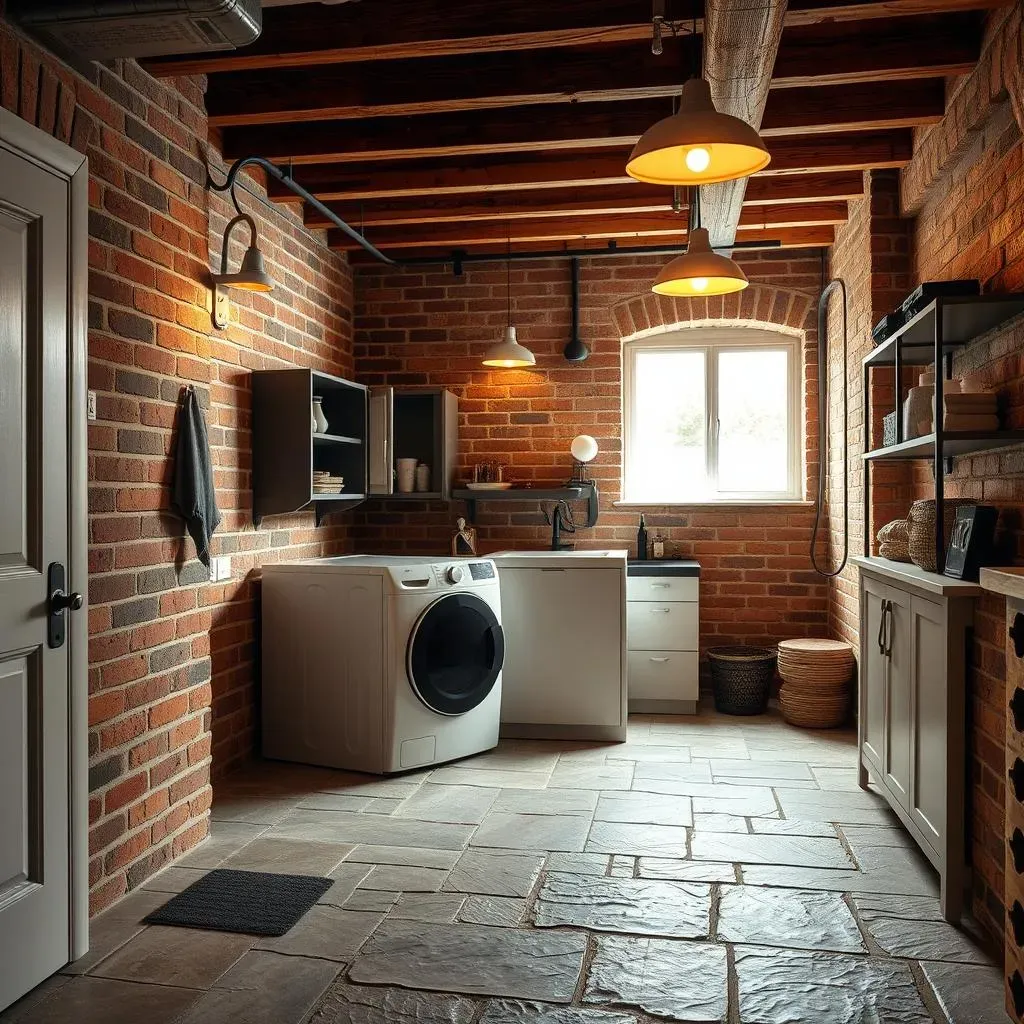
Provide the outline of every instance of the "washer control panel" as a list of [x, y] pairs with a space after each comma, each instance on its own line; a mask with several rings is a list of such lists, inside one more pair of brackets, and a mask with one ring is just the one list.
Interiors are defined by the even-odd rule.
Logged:
[[498, 579], [494, 564], [488, 561], [458, 561], [447, 563], [435, 563], [430, 567], [435, 585], [442, 586], [471, 586], [475, 584], [492, 582]]

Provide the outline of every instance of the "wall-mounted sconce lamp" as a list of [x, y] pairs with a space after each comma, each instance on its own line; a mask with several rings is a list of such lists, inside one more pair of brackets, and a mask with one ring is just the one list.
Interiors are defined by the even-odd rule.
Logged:
[[[225, 329], [230, 321], [230, 309], [227, 288], [234, 288], [251, 291], [270, 292], [275, 284], [266, 270], [263, 255], [257, 245], [257, 235], [254, 221], [248, 214], [240, 213], [227, 224], [223, 238], [220, 272], [212, 275], [213, 285], [213, 306], [212, 317], [214, 328]], [[229, 242], [232, 231], [241, 222], [247, 223], [250, 231], [250, 244], [242, 260], [239, 271], [232, 273], [227, 272]]]

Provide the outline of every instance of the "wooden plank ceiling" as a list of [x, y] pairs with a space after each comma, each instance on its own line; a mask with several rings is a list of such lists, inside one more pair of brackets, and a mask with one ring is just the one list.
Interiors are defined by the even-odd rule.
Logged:
[[[263, 35], [252, 47], [224, 54], [165, 58], [146, 65], [155, 75], [207, 74], [210, 123], [227, 160], [256, 154], [293, 167], [296, 179], [382, 249], [399, 257], [521, 250], [681, 244], [686, 238], [686, 207], [667, 189], [634, 182], [623, 171], [630, 148], [651, 123], [667, 114], [703, 48], [704, 0], [668, 0], [663, 53], [651, 54], [651, 0], [525, 0], [501, 5], [484, 0], [361, 0], [340, 4], [307, 3], [265, 6]], [[760, 0], [774, 18], [743, 20], [752, 0], [709, 0], [709, 49], [705, 61], [718, 102], [756, 114], [773, 162], [742, 189], [724, 190], [702, 204], [719, 242], [826, 246], [861, 188], [864, 169], [903, 166], [911, 155], [912, 131], [942, 117], [947, 78], [967, 72], [979, 58], [985, 12], [1007, 0]], [[756, 60], [736, 58], [736, 26], [763, 25], [772, 51]], [[340, 249], [353, 249], [351, 240], [332, 229], [328, 242]], [[326, 217], [307, 209], [310, 227], [329, 227]], [[295, 198], [276, 183], [270, 193], [284, 202]]]

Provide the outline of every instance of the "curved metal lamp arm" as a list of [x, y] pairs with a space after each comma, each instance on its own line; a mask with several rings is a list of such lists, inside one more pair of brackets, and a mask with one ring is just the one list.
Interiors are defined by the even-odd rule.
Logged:
[[255, 223], [252, 217], [244, 212], [241, 212], [230, 221], [229, 221], [224, 232], [223, 238], [221, 259], [220, 276], [227, 275], [228, 251], [230, 236], [236, 225], [243, 222], [248, 225], [250, 233], [250, 246], [255, 246], [257, 239]]
[[393, 267], [397, 263], [378, 249], [366, 237], [343, 220], [333, 211], [295, 181], [289, 174], [267, 159], [256, 156], [248, 156], [236, 160], [228, 171], [224, 183], [219, 185], [213, 180], [208, 171], [208, 188], [212, 191], [229, 193], [236, 208], [239, 209], [234, 190], [238, 176], [247, 166], [258, 166], [269, 176], [278, 181], [303, 200], [379, 261]]

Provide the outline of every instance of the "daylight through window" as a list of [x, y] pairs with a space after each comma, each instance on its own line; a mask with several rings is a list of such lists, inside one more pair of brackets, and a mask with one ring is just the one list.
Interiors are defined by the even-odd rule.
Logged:
[[627, 343], [624, 347], [624, 501], [650, 503], [721, 502], [753, 500], [795, 500], [801, 498], [801, 456], [800, 371], [797, 342], [789, 336], [754, 330], [710, 328], [682, 330]]

